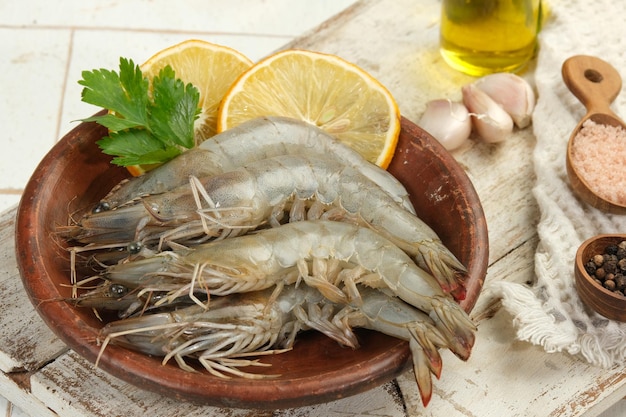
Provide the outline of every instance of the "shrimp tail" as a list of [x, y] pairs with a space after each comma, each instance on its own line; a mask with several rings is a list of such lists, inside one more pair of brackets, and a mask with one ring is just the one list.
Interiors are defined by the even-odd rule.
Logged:
[[429, 360], [428, 356], [416, 340], [411, 339], [409, 342], [412, 355], [414, 373], [421, 399], [425, 408], [430, 401], [432, 396], [432, 382], [429, 367]]
[[475, 334], [476, 326], [462, 309], [453, 301], [445, 297], [436, 296], [432, 298], [432, 303], [433, 309], [430, 316], [437, 324], [439, 329], [445, 329], [444, 334], [446, 336], [449, 348], [455, 355], [464, 361], [468, 359], [475, 341]]
[[442, 359], [439, 353], [437, 345], [441, 346], [445, 346], [446, 342], [442, 335], [434, 328], [416, 323], [416, 325], [409, 328], [411, 336], [409, 342], [414, 359], [416, 356], [414, 352], [418, 347], [421, 351], [421, 354], [425, 356], [427, 360], [426, 363], [430, 371], [436, 378], [440, 378], [442, 367]]
[[460, 300], [465, 299], [466, 294], [463, 279], [467, 270], [465, 266], [456, 258], [442, 242], [433, 240], [428, 242], [421, 242], [418, 249], [418, 253], [415, 256], [415, 261], [420, 267], [429, 271], [437, 280], [443, 291], [454, 295], [455, 299]]

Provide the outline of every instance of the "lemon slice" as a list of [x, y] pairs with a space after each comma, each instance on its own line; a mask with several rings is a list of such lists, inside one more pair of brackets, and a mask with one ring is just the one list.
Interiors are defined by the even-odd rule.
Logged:
[[264, 116], [285, 116], [308, 122], [321, 128], [356, 150], [368, 160], [384, 168], [388, 166], [393, 156], [400, 131], [400, 112], [397, 104], [390, 92], [376, 79], [355, 65], [337, 56], [302, 50], [285, 50], [272, 55], [254, 65], [242, 74], [227, 92], [221, 103], [218, 114], [217, 131], [221, 132], [253, 118]]
[[[201, 113], [194, 126], [196, 145], [216, 134], [218, 109], [221, 101], [231, 85], [242, 73], [253, 65], [252, 61], [236, 50], [223, 46], [200, 40], [191, 39], [159, 51], [144, 63], [140, 67], [144, 75], [151, 80], [165, 66], [170, 65], [175, 72], [176, 76], [186, 83], [192, 83], [199, 91], [199, 105], [201, 109]], [[131, 174], [136, 176], [155, 167], [154, 166], [127, 166]]]

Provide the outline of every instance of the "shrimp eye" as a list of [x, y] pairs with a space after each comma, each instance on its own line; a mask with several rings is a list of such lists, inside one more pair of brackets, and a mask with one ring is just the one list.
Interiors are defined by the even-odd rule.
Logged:
[[128, 290], [124, 285], [118, 284], [112, 284], [109, 288], [109, 293], [111, 297], [115, 298], [119, 298], [125, 295], [128, 291]]
[[137, 254], [143, 249], [143, 245], [141, 242], [137, 241], [136, 241], [128, 244], [127, 249], [130, 254]]
[[101, 202], [100, 202], [93, 208], [92, 213], [95, 214], [106, 211], [109, 211], [110, 209], [111, 208], [109, 203], [104, 201], [103, 201]]

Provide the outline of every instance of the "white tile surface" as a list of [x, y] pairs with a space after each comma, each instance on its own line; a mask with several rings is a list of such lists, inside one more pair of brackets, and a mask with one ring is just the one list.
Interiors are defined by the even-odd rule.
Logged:
[[[13, 204], [38, 162], [55, 142], [57, 135], [57, 127], [63, 94], [70, 36], [70, 30], [36, 30], [24, 29], [18, 31], [0, 28], [0, 37], [3, 41], [1, 47], [4, 59], [0, 60], [0, 92], [0, 124], [2, 131], [0, 138], [1, 149], [0, 156], [0, 189], [1, 194], [0, 207]], [[10, 197], [3, 197], [7, 192]]]
[[42, 0], [23, 0], [19, 2], [0, 2], [0, 24], [15, 26], [83, 27], [95, 30], [108, 28], [145, 30], [165, 32], [232, 33], [239, 34], [296, 36], [323, 21], [352, 4], [355, 0], [228, 0], [185, 0], [178, 2], [162, 0], [127, 0], [123, 1], [111, 0], [66, 0], [62, 2], [53, 2]]

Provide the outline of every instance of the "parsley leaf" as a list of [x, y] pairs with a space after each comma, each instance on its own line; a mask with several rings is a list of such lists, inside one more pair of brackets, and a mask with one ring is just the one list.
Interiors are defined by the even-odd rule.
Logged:
[[120, 58], [120, 74], [104, 69], [82, 72], [83, 79], [78, 82], [85, 87], [82, 92], [82, 101], [105, 108], [117, 114], [122, 115], [129, 127], [144, 126], [148, 125], [148, 116], [147, 111], [149, 84], [148, 80], [143, 77], [140, 69], [133, 64], [132, 60]]
[[175, 143], [186, 148], [190, 148], [194, 146], [193, 128], [199, 100], [199, 91], [191, 84], [185, 85], [180, 79], [176, 79], [174, 71], [167, 65], [153, 80], [153, 103], [149, 104], [149, 111], [151, 122], [158, 121], [158, 123], [151, 123], [150, 128], [157, 137], [168, 137]]
[[83, 101], [109, 110], [108, 114], [88, 118], [81, 120], [99, 123], [109, 129], [109, 135], [97, 142], [103, 152], [114, 157], [112, 163], [123, 166], [136, 165], [158, 164], [166, 162], [182, 152], [186, 148], [191, 148], [195, 145], [194, 134], [194, 122], [199, 116], [199, 91], [191, 84], [186, 84], [181, 80], [176, 78], [174, 70], [169, 66], [164, 67], [151, 82], [142, 74], [140, 67], [134, 64], [132, 60], [120, 58], [119, 74], [114, 71], [103, 69], [83, 72], [79, 84], [84, 86], [81, 96]]
[[117, 156], [112, 162], [118, 165], [124, 166], [146, 164], [157, 164], [174, 157], [180, 153], [180, 148], [173, 146], [164, 146], [162, 142], [158, 140], [146, 130], [138, 129], [133, 129], [123, 132], [114, 132], [100, 140], [97, 143], [105, 154]]

